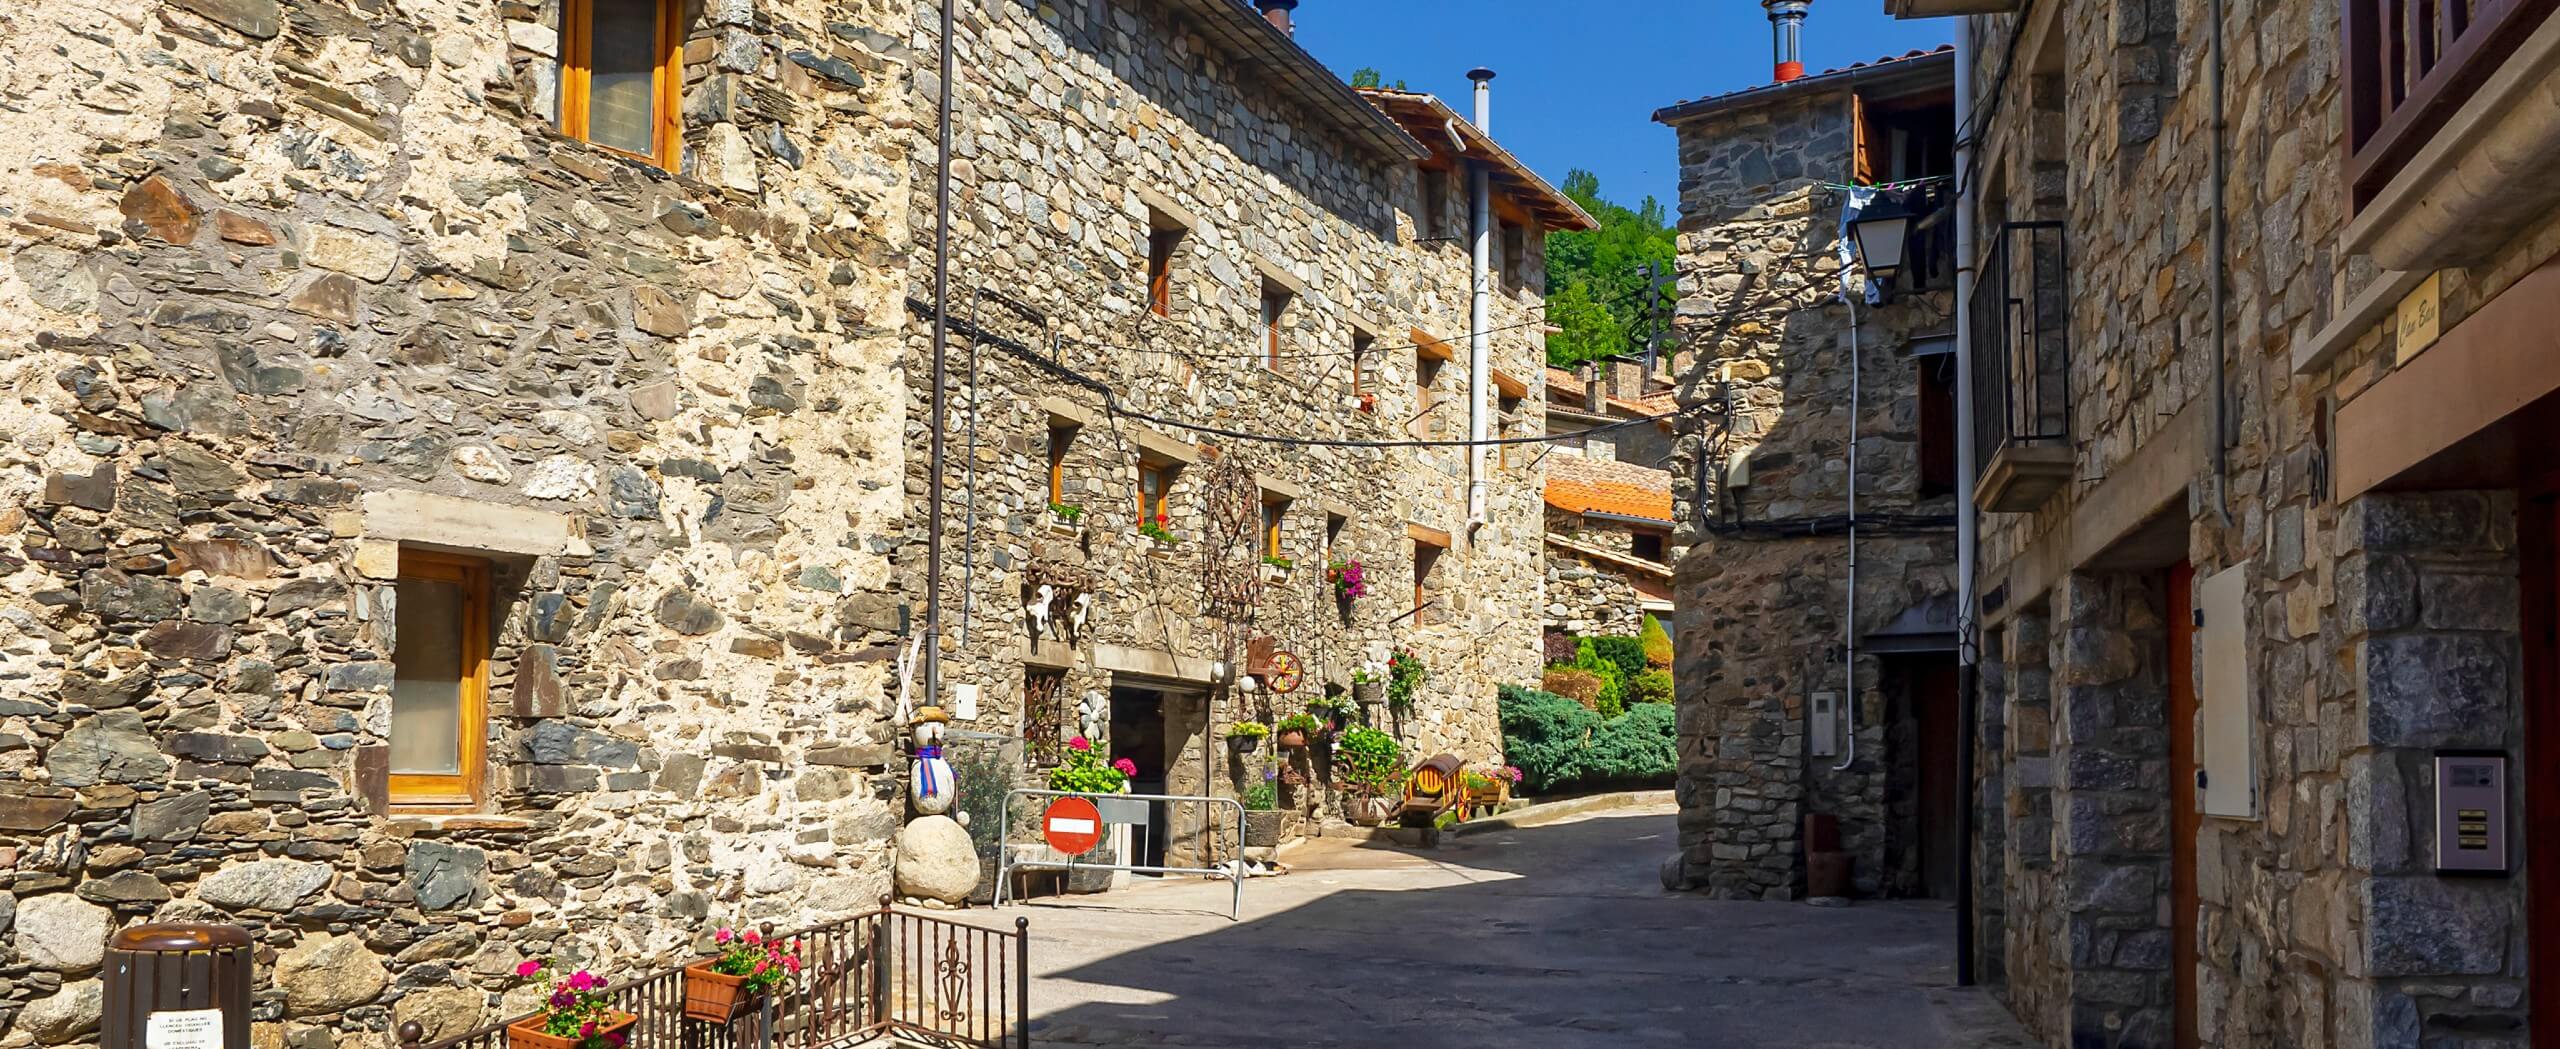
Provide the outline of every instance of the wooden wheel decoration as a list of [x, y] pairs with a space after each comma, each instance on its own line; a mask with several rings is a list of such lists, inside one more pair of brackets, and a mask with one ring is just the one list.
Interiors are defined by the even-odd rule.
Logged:
[[1284, 695], [1291, 693], [1304, 681], [1304, 665], [1295, 653], [1287, 651], [1279, 651], [1272, 654], [1269, 661], [1258, 674], [1267, 688], [1274, 693]]

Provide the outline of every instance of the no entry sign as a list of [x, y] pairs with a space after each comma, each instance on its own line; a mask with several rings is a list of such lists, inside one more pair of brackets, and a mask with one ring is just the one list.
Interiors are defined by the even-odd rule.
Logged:
[[1063, 797], [1055, 800], [1045, 810], [1042, 821], [1044, 840], [1054, 849], [1071, 856], [1080, 855], [1094, 848], [1101, 839], [1103, 825], [1100, 813], [1092, 801], [1079, 797]]

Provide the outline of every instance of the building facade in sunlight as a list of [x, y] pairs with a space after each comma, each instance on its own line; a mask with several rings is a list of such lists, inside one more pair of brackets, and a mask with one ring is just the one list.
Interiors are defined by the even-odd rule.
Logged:
[[1701, 409], [1684, 418], [1670, 468], [1682, 554], [1675, 568], [1675, 675], [1680, 715], [1681, 850], [1665, 881], [1728, 897], [1780, 899], [1836, 894], [1953, 896], [1960, 834], [1952, 723], [1955, 675], [1953, 274], [1948, 240], [1935, 227], [1916, 233], [1911, 261], [1880, 287], [1879, 302], [1842, 288], [1848, 186], [1884, 184], [1892, 204], [1920, 210], [1946, 190], [1951, 163], [1952, 55], [1942, 51], [1893, 58], [1671, 106], [1655, 115], [1677, 131], [1681, 164], [1679, 402]]

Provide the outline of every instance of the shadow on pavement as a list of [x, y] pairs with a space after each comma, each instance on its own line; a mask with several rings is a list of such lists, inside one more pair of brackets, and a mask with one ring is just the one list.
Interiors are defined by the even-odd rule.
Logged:
[[[1943, 985], [1953, 919], [1942, 904], [1873, 903], [1845, 909], [1711, 900], [1661, 891], [1653, 869], [1671, 847], [1672, 818], [1647, 814], [1603, 817], [1472, 837], [1383, 872], [1356, 849], [1342, 868], [1300, 868], [1288, 878], [1247, 884], [1248, 921], [1223, 922], [1206, 932], [1147, 942], [1048, 974], [1054, 979], [1108, 988], [1116, 1002], [1086, 1001], [1050, 1011], [1034, 1024], [1035, 1045], [1371, 1046], [1395, 1049], [1620, 1046], [1936, 1047], [1957, 1044], [1939, 1021], [1931, 984]], [[1180, 910], [1183, 885], [1125, 894], [1138, 909], [1118, 913], [1081, 907], [1072, 923], [1034, 914], [1035, 935], [1074, 937], [1077, 922], [1096, 943]], [[1308, 897], [1275, 913], [1266, 909], [1278, 894]]]

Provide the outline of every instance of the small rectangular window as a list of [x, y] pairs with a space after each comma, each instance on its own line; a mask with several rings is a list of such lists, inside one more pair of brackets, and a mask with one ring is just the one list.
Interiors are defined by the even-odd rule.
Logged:
[[428, 807], [467, 807], [480, 802], [485, 740], [489, 638], [490, 572], [486, 561], [405, 550], [399, 560], [394, 617], [394, 676], [389, 743], [389, 795], [395, 804]]
[[1276, 371], [1281, 369], [1283, 345], [1283, 331], [1292, 296], [1285, 286], [1266, 280], [1261, 295], [1261, 308], [1265, 364], [1270, 369]]
[[1283, 497], [1265, 494], [1262, 504], [1262, 556], [1269, 558], [1283, 557], [1283, 540], [1285, 520], [1290, 501]]
[[683, 25], [681, 0], [563, 0], [563, 55], [558, 120], [563, 134], [647, 159], [672, 171], [680, 160]]
[[[1496, 436], [1506, 440], [1525, 435], [1525, 421], [1520, 417], [1521, 397], [1505, 395], [1498, 398], [1498, 426]], [[1505, 443], [1498, 446], [1499, 465], [1505, 469], [1517, 468], [1525, 462], [1532, 447], [1522, 443]]]
[[1445, 548], [1420, 539], [1413, 539], [1414, 590], [1412, 623], [1417, 626], [1425, 626], [1441, 621], [1440, 610], [1434, 607], [1434, 593], [1438, 567]]
[[1048, 487], [1049, 501], [1054, 506], [1072, 505], [1066, 481], [1066, 461], [1078, 428], [1071, 425], [1052, 425], [1048, 433], [1047, 454], [1049, 474]]
[[1415, 360], [1415, 374], [1416, 412], [1411, 432], [1416, 439], [1427, 440], [1435, 439], [1439, 428], [1435, 416], [1434, 389], [1444, 361], [1427, 355], [1417, 349]]
[[1660, 563], [1667, 561], [1665, 536], [1655, 533], [1639, 532], [1632, 535], [1632, 552], [1634, 557]]
[[1347, 525], [1347, 517], [1339, 514], [1328, 513], [1326, 517], [1325, 546], [1328, 562], [1338, 560], [1343, 531]]
[[1175, 255], [1187, 231], [1167, 217], [1151, 212], [1151, 226], [1149, 235], [1146, 273], [1149, 311], [1159, 316], [1169, 316], [1172, 298], [1172, 272]]
[[1351, 342], [1351, 381], [1353, 397], [1363, 412], [1375, 412], [1375, 397], [1369, 388], [1371, 358], [1376, 338], [1366, 332], [1355, 330]]
[[1919, 494], [1923, 498], [1952, 494], [1956, 486], [1956, 358], [1951, 352], [1918, 357], [1915, 363], [1918, 371], [1917, 445]]
[[1140, 463], [1137, 496], [1138, 525], [1153, 523], [1161, 527], [1170, 528], [1169, 500], [1177, 468], [1172, 463], [1146, 458]]

